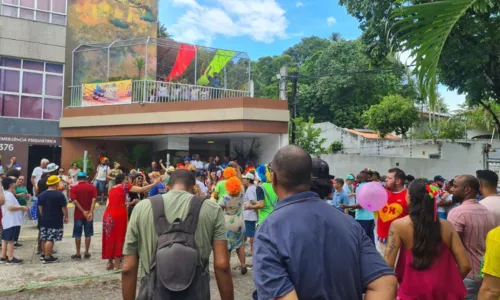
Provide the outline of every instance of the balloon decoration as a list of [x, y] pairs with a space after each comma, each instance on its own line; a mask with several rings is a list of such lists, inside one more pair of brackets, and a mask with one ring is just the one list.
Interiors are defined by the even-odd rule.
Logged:
[[357, 200], [360, 206], [366, 210], [374, 212], [379, 210], [383, 208], [386, 204], [388, 200], [388, 195], [385, 189], [380, 183], [376, 182], [370, 182], [362, 185], [357, 195]]

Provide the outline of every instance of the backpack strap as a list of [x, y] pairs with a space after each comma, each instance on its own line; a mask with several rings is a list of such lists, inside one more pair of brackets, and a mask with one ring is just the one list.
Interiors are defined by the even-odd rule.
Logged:
[[187, 233], [194, 234], [196, 230], [199, 218], [199, 216], [203, 203], [206, 199], [201, 197], [197, 195], [196, 195], [191, 198], [188, 214], [185, 219], [184, 222], [186, 230]]
[[155, 195], [149, 199], [152, 205], [153, 214], [155, 230], [156, 230], [157, 236], [159, 236], [166, 232], [170, 224], [167, 219], [165, 215], [165, 211], [163, 198], [162, 195]]

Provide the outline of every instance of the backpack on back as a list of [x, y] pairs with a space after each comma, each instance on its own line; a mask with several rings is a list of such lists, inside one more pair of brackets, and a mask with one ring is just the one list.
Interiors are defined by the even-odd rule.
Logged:
[[160, 194], [150, 198], [152, 206], [155, 228], [158, 238], [157, 244], [153, 254], [149, 273], [141, 281], [137, 300], [206, 300], [210, 299], [209, 275], [205, 270], [198, 250], [195, 243], [195, 233], [197, 226], [201, 207], [205, 199], [194, 195], [190, 202], [188, 214], [184, 220], [177, 218], [171, 223], [166, 219], [163, 198]]

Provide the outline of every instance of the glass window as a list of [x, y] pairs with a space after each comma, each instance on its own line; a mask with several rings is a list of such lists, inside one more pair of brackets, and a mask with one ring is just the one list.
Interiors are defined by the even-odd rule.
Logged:
[[23, 63], [23, 68], [26, 69], [38, 71], [43, 71], [44, 69], [44, 64], [43, 62], [35, 61], [24, 60]]
[[62, 87], [63, 82], [63, 78], [62, 76], [54, 75], [48, 75], [47, 73], [46, 77], [45, 86], [45, 95], [55, 96], [59, 96], [62, 97], [62, 93], [63, 85]]
[[37, 3], [37, 8], [43, 10], [50, 11], [50, 4], [51, 0], [38, 0]]
[[35, 8], [35, 0], [20, 0], [20, 5], [24, 7], [31, 8]]
[[43, 119], [54, 120], [59, 120], [61, 116], [62, 108], [62, 100], [60, 99], [55, 99], [45, 98], [44, 100], [44, 104]]
[[0, 69], [0, 91], [15, 92], [19, 92], [20, 73], [19, 71]]
[[26, 9], [21, 8], [19, 14], [19, 18], [24, 19], [33, 20], [34, 18], [34, 10]]
[[53, 24], [62, 25], [66, 25], [66, 16], [62, 15], [54, 14], [52, 14], [52, 22]]
[[36, 11], [36, 21], [39, 21], [49, 23], [50, 19], [50, 14], [46, 12], [38, 11]]
[[19, 5], [19, 0], [3, 0], [3, 2], [2, 0], [3, 4], [8, 4]]
[[46, 63], [46, 72], [56, 73], [63, 74], [63, 65], [59, 64]]
[[3, 5], [2, 10], [2, 15], [12, 17], [17, 17], [18, 15], [18, 9], [17, 7], [13, 7], [5, 5]]
[[0, 66], [2, 66], [14, 68], [21, 68], [21, 59], [17, 59], [13, 58], [2, 57], [0, 60]]
[[26, 72], [23, 72], [23, 81], [22, 92], [24, 93], [33, 94], [37, 94], [41, 95], [43, 91], [43, 74]]
[[63, 13], [61, 14], [66, 14], [66, 1], [68, 0], [52, 0], [52, 12]]
[[42, 116], [42, 98], [26, 96], [22, 96], [21, 99], [21, 112], [20, 117], [27, 118], [33, 118], [40, 119]]
[[13, 117], [18, 117], [19, 113], [19, 96], [17, 95], [10, 95], [0, 94], [0, 116]]

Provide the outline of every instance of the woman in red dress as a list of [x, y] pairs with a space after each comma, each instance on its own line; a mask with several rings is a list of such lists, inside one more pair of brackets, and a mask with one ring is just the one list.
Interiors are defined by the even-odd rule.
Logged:
[[126, 200], [128, 192], [141, 193], [145, 192], [160, 182], [155, 182], [150, 185], [141, 187], [130, 184], [127, 178], [124, 174], [119, 174], [115, 179], [115, 186], [109, 191], [107, 205], [103, 217], [102, 251], [102, 259], [108, 259], [107, 270], [112, 270], [114, 266], [115, 271], [120, 269], [120, 260], [122, 256], [122, 252], [127, 228], [127, 209]]

